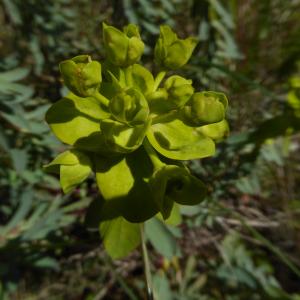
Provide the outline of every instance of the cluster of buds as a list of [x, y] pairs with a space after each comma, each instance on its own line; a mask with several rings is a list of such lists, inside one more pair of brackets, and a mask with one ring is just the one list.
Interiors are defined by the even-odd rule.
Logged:
[[95, 173], [102, 201], [98, 212], [99, 220], [105, 225], [101, 226], [103, 236], [109, 232], [108, 227], [120, 220], [130, 228], [134, 228], [135, 223], [143, 222], [155, 216], [168, 221], [179, 212], [178, 205], [194, 205], [200, 203], [206, 196], [206, 186], [189, 172], [183, 161], [211, 156], [215, 153], [215, 142], [222, 139], [228, 132], [228, 126], [225, 117], [228, 101], [223, 93], [208, 91], [195, 92], [191, 80], [177, 75], [166, 76], [169, 70], [173, 72], [187, 63], [197, 43], [195, 38], [179, 39], [169, 26], [161, 26], [154, 53], [155, 60], [160, 70], [155, 76], [146, 68], [138, 63], [144, 50], [144, 45], [137, 26], [130, 24], [121, 31], [114, 27], [103, 24], [103, 41], [107, 59], [103, 62], [93, 61], [89, 55], [80, 55], [60, 63], [60, 70], [64, 83], [70, 92], [62, 99], [52, 105], [46, 115], [46, 120], [55, 135], [64, 143], [70, 145], [70, 149], [61, 154], [45, 167], [49, 170], [59, 173], [61, 186], [64, 192], [68, 192], [87, 178], [91, 172]]

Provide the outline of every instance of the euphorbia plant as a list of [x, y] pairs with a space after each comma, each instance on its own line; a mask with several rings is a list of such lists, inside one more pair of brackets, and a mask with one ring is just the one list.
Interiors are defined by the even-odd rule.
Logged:
[[92, 59], [89, 55], [80, 55], [60, 63], [60, 69], [63, 80], [70, 92], [62, 99], [52, 105], [46, 115], [46, 120], [57, 138], [66, 144], [70, 145], [70, 149], [57, 156], [46, 168], [59, 174], [63, 191], [67, 193], [87, 178], [91, 172], [95, 174], [101, 197], [98, 204], [98, 210], [94, 212], [100, 221], [100, 230], [107, 252], [114, 258], [124, 257], [141, 243], [140, 224], [153, 217], [168, 221], [175, 218], [179, 212], [178, 205], [194, 205], [200, 203], [206, 196], [206, 187], [200, 180], [192, 175], [182, 161], [212, 156], [215, 151], [215, 142], [221, 139], [228, 131], [225, 115], [228, 103], [226, 97], [223, 93], [208, 91], [195, 92], [190, 80], [175, 74], [165, 78], [169, 71], [175, 71], [187, 63], [197, 43], [195, 38], [179, 39], [169, 26], [160, 26], [160, 34], [153, 53], [160, 72], [155, 76], [146, 68], [138, 63], [145, 47], [136, 25], [130, 24], [121, 31], [114, 27], [103, 24], [103, 41], [107, 58], [101, 63]]

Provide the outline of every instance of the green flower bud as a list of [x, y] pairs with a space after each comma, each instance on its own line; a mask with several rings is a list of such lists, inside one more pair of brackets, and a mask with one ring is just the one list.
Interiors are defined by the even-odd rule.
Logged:
[[133, 64], [140, 60], [142, 54], [144, 50], [144, 44], [140, 37], [139, 31], [137, 26], [133, 24], [129, 24], [128, 26], [124, 27], [123, 32], [112, 26], [109, 26], [103, 23], [103, 39], [107, 57], [113, 64], [121, 67], [125, 67]]
[[192, 86], [192, 80], [188, 80], [180, 76], [176, 75], [170, 77], [165, 81], [164, 86], [164, 87], [168, 93], [168, 100], [173, 108], [183, 107], [193, 94], [194, 93], [194, 89]]
[[206, 188], [204, 184], [198, 179], [190, 174], [188, 170], [183, 167], [175, 165], [164, 165], [164, 166], [156, 170], [152, 176], [149, 181], [150, 187], [157, 205], [164, 218], [167, 219], [170, 215], [174, 202], [185, 205], [194, 205], [199, 203], [203, 200], [206, 195]]
[[114, 118], [120, 122], [132, 126], [143, 124], [148, 121], [149, 111], [149, 107], [147, 101], [141, 92], [133, 88], [129, 88], [118, 93], [111, 99], [109, 106], [111, 112]]
[[60, 63], [59, 67], [65, 84], [71, 92], [80, 97], [85, 97], [92, 96], [99, 88], [102, 80], [101, 69], [101, 64], [96, 61], [92, 61], [89, 55], [81, 55], [73, 58], [69, 60], [64, 61]]
[[187, 123], [191, 126], [199, 126], [208, 124], [215, 123], [222, 121], [225, 117], [225, 113], [227, 108], [228, 102], [226, 96], [222, 93], [213, 92], [209, 91], [205, 91], [203, 92], [199, 92], [194, 94], [191, 99], [188, 103], [183, 109], [184, 118]]
[[185, 39], [179, 39], [176, 34], [172, 31], [170, 27], [166, 25], [160, 26], [160, 35], [155, 46], [155, 60], [157, 64], [164, 67], [168, 69], [174, 70], [179, 68], [186, 64], [190, 58], [193, 51], [197, 44], [197, 40], [192, 37]]

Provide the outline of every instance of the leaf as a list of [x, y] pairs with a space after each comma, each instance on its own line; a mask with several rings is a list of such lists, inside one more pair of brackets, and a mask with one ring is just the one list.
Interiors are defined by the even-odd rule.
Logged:
[[36, 262], [35, 260], [34, 266], [38, 268], [45, 269], [50, 269], [55, 271], [59, 271], [60, 269], [59, 263], [53, 258], [51, 257], [46, 257], [39, 259]]
[[28, 161], [28, 155], [25, 149], [12, 149], [11, 148], [10, 153], [15, 170], [19, 173], [23, 172], [26, 168]]
[[219, 141], [223, 139], [224, 137], [229, 135], [229, 127], [228, 123], [225, 119], [219, 122], [198, 127], [198, 131], [205, 135], [206, 136], [216, 141]]
[[162, 300], [174, 300], [174, 298], [172, 294], [172, 292], [168, 279], [164, 273], [158, 273], [153, 276], [153, 282], [155, 299]]
[[7, 0], [3, 0], [4, 6], [5, 6], [5, 10], [8, 14], [10, 17], [12, 21], [15, 25], [22, 25], [22, 20], [20, 12], [18, 8], [18, 5], [15, 4], [14, 1]]
[[154, 216], [158, 211], [156, 206], [149, 186], [147, 182], [152, 174], [152, 165], [149, 158], [142, 147], [131, 154], [116, 158], [105, 158], [95, 157], [96, 172], [96, 176], [98, 187], [107, 204], [113, 206], [130, 222], [142, 222]]
[[190, 127], [186, 125], [180, 120], [176, 119], [177, 120], [171, 120], [164, 123], [158, 123], [151, 126], [147, 133], [148, 140], [156, 150], [164, 156], [172, 159], [181, 160], [186, 160], [197, 159], [213, 155], [215, 152], [215, 145], [211, 138], [205, 136], [194, 128]]
[[145, 223], [145, 230], [147, 238], [149, 239], [151, 243], [158, 252], [162, 255], [169, 259], [171, 259], [176, 255], [178, 254], [178, 247], [175, 238], [164, 224], [156, 218], [152, 218]]
[[164, 221], [161, 215], [162, 214], [159, 214], [157, 215], [158, 219], [159, 219], [165, 223], [165, 224], [173, 226], [177, 226], [177, 225], [181, 224], [182, 220], [182, 218], [180, 212], [180, 206], [176, 203], [174, 203], [173, 207], [170, 214], [169, 218], [168, 218], [165, 220]]
[[87, 155], [82, 152], [77, 150], [72, 149], [59, 154], [52, 162], [45, 166], [46, 170], [50, 172], [59, 172], [60, 176], [60, 183], [64, 193], [68, 193], [75, 187], [82, 182], [88, 177], [91, 172], [92, 168], [90, 159]]
[[105, 138], [105, 142], [113, 151], [121, 153], [128, 153], [133, 151], [137, 149], [142, 143], [144, 139], [147, 130], [150, 124], [150, 120], [141, 125], [137, 125], [133, 127], [129, 127], [128, 125], [109, 119], [101, 121], [101, 130]]
[[53, 165], [62, 165], [60, 164], [69, 165], [73, 165], [79, 163], [78, 151], [74, 150], [68, 150], [64, 152], [59, 154], [54, 160], [45, 166], [44, 166], [45, 168], [49, 167]]
[[92, 151], [100, 151], [104, 147], [103, 145], [104, 141], [100, 129], [100, 120], [108, 116], [108, 114], [102, 109], [100, 104], [96, 99], [89, 97], [83, 99], [70, 93], [67, 97], [60, 100], [52, 105], [46, 114], [46, 120], [54, 133], [62, 142], [71, 145], [75, 145], [80, 148]]
[[20, 201], [17, 209], [14, 213], [12, 218], [11, 219], [5, 227], [3, 227], [4, 232], [0, 233], [5, 236], [5, 233], [9, 231], [18, 226], [18, 224], [22, 224], [22, 223], [32, 208], [33, 201], [34, 197], [33, 190], [29, 188], [26, 188], [20, 197]]
[[140, 244], [140, 233], [139, 224], [130, 223], [122, 217], [119, 217], [114, 219], [101, 222], [100, 227], [100, 233], [102, 237], [105, 249], [108, 253], [113, 259], [117, 259], [122, 258], [126, 256]]
[[133, 86], [145, 95], [146, 95], [152, 92], [154, 87], [154, 80], [153, 76], [149, 70], [142, 66], [138, 64], [134, 64], [132, 68], [132, 74]]
[[0, 81], [13, 82], [18, 81], [25, 78], [28, 74], [29, 74], [30, 70], [29, 68], [18, 68], [4, 72], [1, 72], [0, 75]]
[[165, 219], [169, 218], [174, 202], [186, 205], [194, 205], [200, 203], [205, 198], [206, 194], [206, 188], [204, 184], [198, 179], [190, 174], [188, 170], [182, 166], [174, 165], [164, 165], [161, 167], [156, 169], [149, 181], [149, 184], [151, 188], [154, 198], [159, 209], [164, 218]]
[[91, 172], [91, 166], [88, 158], [85, 161], [75, 165], [70, 166], [64, 165], [63, 164], [60, 168], [60, 182], [64, 193], [68, 193], [69, 192], [79, 184], [83, 182], [89, 175]]

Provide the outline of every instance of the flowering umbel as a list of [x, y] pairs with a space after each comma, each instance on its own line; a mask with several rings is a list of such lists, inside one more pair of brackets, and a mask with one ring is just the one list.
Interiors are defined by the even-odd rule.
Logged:
[[[161, 26], [160, 34], [154, 50], [155, 61], [161, 69], [154, 77], [149, 70], [138, 63], [144, 50], [144, 45], [136, 25], [130, 24], [121, 30], [103, 23], [103, 41], [107, 59], [101, 63], [92, 59], [89, 55], [81, 55], [65, 61], [60, 64], [61, 75], [69, 93], [51, 106], [46, 115], [46, 120], [55, 135], [64, 143], [70, 146], [70, 149], [62, 153], [49, 164], [45, 166], [47, 170], [58, 173], [63, 191], [67, 193], [94, 173], [100, 193], [100, 199], [96, 199], [97, 203], [97, 210], [92, 209], [97, 218], [106, 249], [112, 257], [123, 257], [139, 244], [138, 223], [143, 222], [153, 217], [159, 217], [168, 220], [179, 213], [178, 205], [194, 205], [200, 203], [206, 197], [206, 188], [203, 182], [191, 174], [182, 161], [212, 156], [215, 151], [215, 142], [221, 140], [228, 132], [228, 125], [225, 119], [228, 102], [224, 93], [208, 91], [195, 91], [191, 80], [178, 75], [166, 76], [168, 70], [176, 70], [187, 63], [197, 43], [196, 38], [179, 39], [169, 26]], [[118, 243], [123, 247], [113, 248], [111, 242], [121, 227], [123, 234]]]

